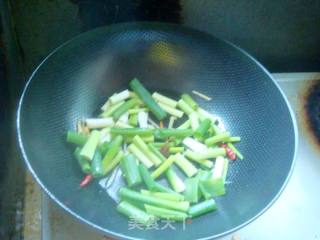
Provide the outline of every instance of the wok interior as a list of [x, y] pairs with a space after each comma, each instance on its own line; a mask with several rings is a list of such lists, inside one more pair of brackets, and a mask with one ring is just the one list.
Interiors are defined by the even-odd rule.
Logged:
[[[127, 24], [114, 27], [102, 28], [80, 36], [62, 47], [48, 58], [35, 73], [26, 91], [21, 105], [20, 124], [20, 132], [26, 157], [32, 171], [42, 186], [62, 207], [106, 232], [140, 238], [170, 238], [172, 234], [183, 239], [192, 239], [217, 235], [232, 229], [251, 219], [264, 209], [277, 196], [289, 173], [293, 159], [295, 141], [293, 124], [288, 107], [280, 92], [265, 71], [243, 53], [222, 41], [218, 40], [203, 33], [178, 26], [150, 24]], [[238, 145], [246, 160], [233, 162], [228, 176], [227, 195], [217, 198], [218, 211], [196, 219], [184, 227], [182, 223], [175, 223], [175, 230], [128, 230], [128, 220], [115, 211], [116, 204], [100, 187], [96, 181], [87, 188], [80, 190], [78, 186], [83, 175], [73, 156], [73, 148], [64, 143], [67, 129], [74, 129], [76, 120], [95, 115], [102, 104], [112, 93], [128, 88], [128, 83], [133, 77], [137, 77], [149, 88], [179, 98], [179, 94], [196, 90], [210, 96], [213, 100], [209, 102], [196, 97], [201, 106], [221, 118], [225, 126], [233, 135], [242, 137], [242, 141]]]

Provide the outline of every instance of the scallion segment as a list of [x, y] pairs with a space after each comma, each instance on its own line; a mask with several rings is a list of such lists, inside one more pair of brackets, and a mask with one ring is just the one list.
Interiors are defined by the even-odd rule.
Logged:
[[172, 99], [157, 92], [154, 92], [152, 95], [153, 98], [157, 101], [167, 105], [168, 106], [175, 108], [177, 106], [178, 102]]
[[166, 176], [171, 186], [174, 190], [175, 192], [180, 193], [184, 191], [185, 191], [185, 185], [183, 181], [177, 174], [171, 166], [166, 172]]
[[85, 144], [88, 139], [88, 136], [84, 134], [72, 131], [68, 131], [67, 134], [67, 141], [68, 143], [72, 143], [77, 145], [82, 146]]
[[170, 142], [166, 141], [167, 142], [162, 142], [156, 141], [158, 142], [154, 142], [152, 145], [157, 148], [160, 148], [164, 146], [171, 147], [172, 147], [176, 146], [175, 142], [171, 141]]
[[132, 108], [134, 109], [129, 109], [128, 111], [129, 115], [139, 114], [137, 113], [141, 112], [148, 112], [148, 109], [146, 108]]
[[199, 127], [195, 130], [194, 135], [197, 139], [203, 139], [205, 135], [206, 135], [208, 131], [211, 126], [211, 120], [209, 119], [205, 119], [200, 123]]
[[188, 178], [185, 180], [185, 184], [186, 188], [184, 193], [185, 199], [186, 200], [192, 203], [197, 203], [198, 201], [198, 197], [199, 197], [198, 193], [199, 189], [198, 184], [199, 186], [199, 179], [195, 177], [193, 178]]
[[136, 127], [138, 124], [138, 114], [131, 114], [129, 117], [128, 123], [130, 123], [128, 124], [134, 127]]
[[110, 142], [105, 142], [101, 143], [98, 147], [98, 150], [103, 157], [105, 154], [106, 154], [110, 147]]
[[144, 195], [152, 196], [161, 198], [162, 199], [170, 200], [171, 201], [175, 201], [179, 202], [180, 201], [184, 201], [185, 199], [183, 195], [176, 193], [158, 192], [149, 191], [144, 189], [141, 189], [140, 192]]
[[229, 137], [228, 142], [234, 143], [235, 142], [240, 142], [241, 141], [241, 137], [237, 136], [233, 137]]
[[221, 179], [224, 184], [224, 181], [225, 183], [226, 173], [228, 169], [228, 165], [229, 163], [228, 159], [227, 159], [223, 157], [218, 157], [216, 160], [214, 170], [213, 168], [212, 178], [215, 179]]
[[132, 154], [136, 156], [138, 160], [142, 163], [148, 168], [152, 167], [154, 164], [138, 147], [134, 144], [130, 144], [128, 147], [128, 149]]
[[116, 135], [120, 135], [126, 137], [134, 137], [135, 135], [144, 136], [149, 136], [153, 134], [153, 130], [152, 129], [142, 128], [111, 128], [110, 131], [111, 134]]
[[133, 79], [129, 84], [131, 88], [139, 97], [143, 102], [150, 110], [156, 117], [159, 120], [163, 120], [167, 115], [165, 111], [160, 108], [160, 107], [155, 101], [152, 97], [148, 90], [142, 85], [138, 79]]
[[125, 103], [126, 102], [122, 101], [117, 103], [113, 105], [112, 105], [105, 111], [101, 114], [101, 117], [109, 117], [113, 115], [113, 113]]
[[105, 175], [107, 174], [115, 168], [120, 162], [124, 155], [123, 151], [120, 150], [116, 155], [109, 163], [106, 167], [103, 167], [103, 174]]
[[175, 117], [180, 118], [182, 117], [184, 113], [181, 111], [177, 109], [167, 105], [160, 102], [159, 101], [159, 106], [166, 112], [171, 115]]
[[115, 124], [114, 126], [118, 128], [122, 128], [127, 129], [134, 128], [132, 126], [126, 123], [119, 120], [118, 120]]
[[111, 104], [115, 104], [119, 102], [123, 101], [129, 98], [130, 97], [130, 93], [128, 89], [124, 90], [122, 92], [115, 94], [110, 97], [110, 102]]
[[82, 172], [87, 174], [91, 172], [90, 162], [86, 159], [80, 156], [81, 148], [77, 147], [74, 152], [74, 155], [76, 159], [77, 159], [82, 171]]
[[208, 147], [202, 143], [198, 141], [193, 138], [189, 137], [188, 137], [183, 140], [183, 143], [186, 147], [195, 152], [200, 152], [209, 150], [208, 149]]
[[165, 219], [170, 219], [176, 221], [183, 221], [189, 216], [184, 212], [169, 209], [162, 207], [158, 207], [151, 205], [145, 204], [144, 206], [146, 210], [146, 212], [154, 216], [159, 217]]
[[196, 153], [190, 150], [187, 150], [185, 153], [185, 155], [193, 159], [198, 160], [202, 160], [206, 159], [215, 158], [219, 156], [225, 156], [226, 154], [226, 152], [224, 148], [212, 148], [214, 149], [209, 149], [200, 153]]
[[195, 153], [191, 151], [186, 151], [185, 154], [186, 157], [192, 161], [197, 163], [206, 168], [210, 168], [209, 169], [213, 167], [213, 162], [209, 160], [205, 159], [199, 159], [196, 153]]
[[170, 137], [183, 138], [187, 137], [192, 135], [193, 133], [192, 129], [171, 129], [161, 128], [163, 129], [158, 129], [154, 130], [154, 134], [157, 139], [165, 139]]
[[184, 152], [184, 147], [169, 147], [169, 153], [171, 154]]
[[80, 156], [86, 159], [91, 161], [92, 160], [97, 147], [100, 140], [100, 132], [96, 130], [93, 130], [90, 135], [88, 139], [82, 149], [81, 148]]
[[138, 192], [122, 187], [119, 191], [120, 198], [123, 199], [130, 201], [148, 204], [152, 205], [169, 209], [177, 210], [180, 211], [185, 212], [189, 211], [190, 203], [186, 201], [181, 201], [179, 202], [162, 199], [152, 196], [146, 196]]
[[153, 188], [153, 191], [155, 191], [167, 193], [175, 193], [172, 189], [161, 184], [157, 182], [155, 182], [155, 184]]
[[174, 156], [171, 156], [163, 162], [161, 164], [158, 168], [151, 173], [151, 177], [152, 175], [153, 179], [156, 179], [157, 178], [169, 168], [175, 160]]
[[225, 187], [224, 182], [221, 178], [215, 179], [211, 178], [206, 180], [205, 180], [201, 182], [203, 189], [207, 192], [211, 194], [211, 196], [217, 197], [225, 194]]
[[136, 99], [132, 99], [128, 101], [123, 104], [118, 108], [114, 111], [112, 115], [115, 120], [117, 120], [125, 113], [131, 108], [138, 104], [138, 100]]
[[172, 116], [171, 116], [169, 120], [168, 126], [169, 130], [171, 128], [173, 128], [174, 123], [176, 119], [176, 117]]
[[157, 166], [162, 163], [161, 159], [159, 159], [157, 155], [156, 155], [150, 150], [146, 144], [142, 139], [142, 138], [137, 135], [133, 138], [133, 142], [148, 158]]
[[195, 112], [191, 112], [193, 113], [189, 114], [189, 118], [191, 123], [191, 127], [193, 131], [196, 131], [199, 127], [199, 121], [198, 116]]
[[147, 188], [152, 191], [153, 190], [156, 188], [156, 186], [155, 188], [156, 183], [149, 172], [146, 166], [145, 166], [141, 164], [139, 166], [139, 171], [142, 179]]
[[145, 224], [146, 225], [152, 222], [154, 218], [154, 216], [145, 212], [127, 201], [122, 201], [118, 204], [117, 209], [117, 211], [122, 214], [123, 214], [129, 218], [139, 223]]
[[120, 162], [120, 166], [123, 174], [127, 182], [127, 185], [130, 187], [136, 186], [140, 184], [142, 181], [141, 177], [140, 176], [139, 170], [136, 159], [135, 158], [132, 154], [129, 154], [125, 156], [124, 157]]
[[211, 199], [204, 201], [190, 207], [188, 213], [192, 218], [200, 216], [209, 212], [211, 212], [217, 209], [216, 203], [215, 203], [214, 199]]
[[189, 177], [191, 177], [195, 175], [197, 173], [198, 169], [188, 160], [182, 155], [178, 153], [179, 154], [174, 155], [174, 161], [177, 166]]
[[102, 128], [109, 127], [113, 126], [114, 122], [113, 118], [109, 117], [107, 118], [89, 118], [85, 120], [85, 122], [88, 128], [91, 129]]
[[102, 161], [102, 167], [105, 174], [107, 173], [108, 167], [108, 166], [114, 157], [116, 156], [120, 149], [121, 145], [123, 141], [123, 137], [122, 136], [118, 136], [110, 143], [110, 147], [108, 151], [104, 157]]
[[162, 162], [166, 160], [166, 159], [162, 153], [153, 145], [156, 143], [149, 143], [148, 146], [151, 151], [159, 158]]
[[196, 177], [198, 178], [199, 182], [199, 199], [202, 196], [207, 200], [211, 198], [212, 198], [212, 196], [210, 192], [209, 192], [203, 187], [202, 182], [203, 181], [207, 180], [212, 177], [212, 173], [209, 171], [200, 170], [197, 175]]
[[189, 105], [192, 109], [197, 110], [198, 106], [199, 107], [198, 105], [189, 94], [181, 94], [183, 95], [181, 97], [183, 101]]
[[178, 102], [178, 107], [184, 112], [188, 115], [190, 114], [194, 111], [184, 100], [180, 99]]
[[91, 164], [91, 169], [90, 169], [93, 176], [94, 177], [96, 178], [101, 177], [105, 174], [104, 173], [102, 166], [102, 156], [100, 152], [98, 151], [96, 151]]
[[205, 140], [205, 144], [209, 146], [211, 146], [217, 143], [222, 142], [228, 141], [229, 137], [230, 137], [230, 133], [228, 132], [224, 132], [219, 134], [218, 134]]
[[243, 160], [244, 158], [242, 154], [240, 152], [232, 143], [229, 143], [227, 144], [230, 149], [236, 154], [239, 159]]

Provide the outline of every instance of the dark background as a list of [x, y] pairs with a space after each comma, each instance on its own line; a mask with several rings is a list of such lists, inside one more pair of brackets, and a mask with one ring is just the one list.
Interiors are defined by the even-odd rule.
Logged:
[[0, 172], [0, 239], [22, 239], [21, 231], [23, 226], [21, 211], [23, 207], [24, 175], [24, 167], [16, 145], [15, 124], [15, 115], [17, 100], [28, 77], [32, 71], [48, 53], [64, 42], [80, 33], [96, 27], [122, 22], [138, 20], [143, 21], [161, 21], [179, 23], [194, 27], [230, 41], [246, 50], [257, 59], [271, 72], [297, 72], [320, 71], [320, 0], [244, 0], [240, 1], [236, 0], [121, 0], [0, 0]]

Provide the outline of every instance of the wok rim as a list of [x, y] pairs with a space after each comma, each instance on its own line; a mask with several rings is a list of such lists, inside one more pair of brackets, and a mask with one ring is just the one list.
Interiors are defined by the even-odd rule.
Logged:
[[218, 40], [233, 48], [237, 51], [239, 51], [252, 61], [269, 77], [280, 93], [288, 108], [293, 126], [294, 134], [294, 153], [289, 172], [277, 193], [269, 203], [265, 207], [252, 217], [246, 221], [226, 231], [213, 235], [202, 238], [197, 238], [200, 240], [205, 240], [214, 239], [228, 235], [242, 228], [251, 223], [263, 214], [273, 205], [283, 192], [289, 181], [292, 175], [295, 164], [296, 163], [298, 147], [298, 129], [296, 117], [288, 100], [283, 91], [273, 77], [261, 63], [243, 49], [228, 41], [219, 38], [209, 33], [183, 25], [169, 23], [153, 22], [131, 22], [127, 23], [114, 24], [93, 29], [82, 33], [61, 44], [50, 53], [41, 62], [32, 73], [25, 85], [19, 100], [16, 118], [17, 136], [20, 150], [25, 163], [28, 169], [31, 173], [33, 177], [47, 195], [66, 212], [82, 223], [84, 223], [93, 228], [109, 236], [125, 239], [144, 239], [134, 237], [113, 231], [102, 227], [80, 216], [64, 204], [58, 199], [54, 195], [42, 182], [34, 170], [30, 162], [25, 150], [22, 138], [22, 135], [20, 127], [20, 119], [22, 106], [25, 95], [29, 88], [30, 83], [42, 65], [44, 65], [49, 58], [65, 46], [71, 43], [75, 40], [96, 31], [109, 28], [109, 31], [120, 26], [124, 26], [133, 27], [137, 25], [146, 27], [151, 26], [161, 27], [170, 26], [177, 28], [201, 33]]

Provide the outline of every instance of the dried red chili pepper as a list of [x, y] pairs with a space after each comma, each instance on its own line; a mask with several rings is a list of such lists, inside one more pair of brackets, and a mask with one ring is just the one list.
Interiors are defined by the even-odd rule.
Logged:
[[92, 181], [93, 177], [91, 174], [89, 174], [85, 176], [80, 183], [80, 187], [82, 188], [86, 186]]
[[235, 158], [237, 158], [235, 153], [229, 148], [227, 144], [222, 144], [221, 147], [225, 148], [226, 152], [226, 154], [230, 160], [234, 160], [233, 161], [237, 159]]

